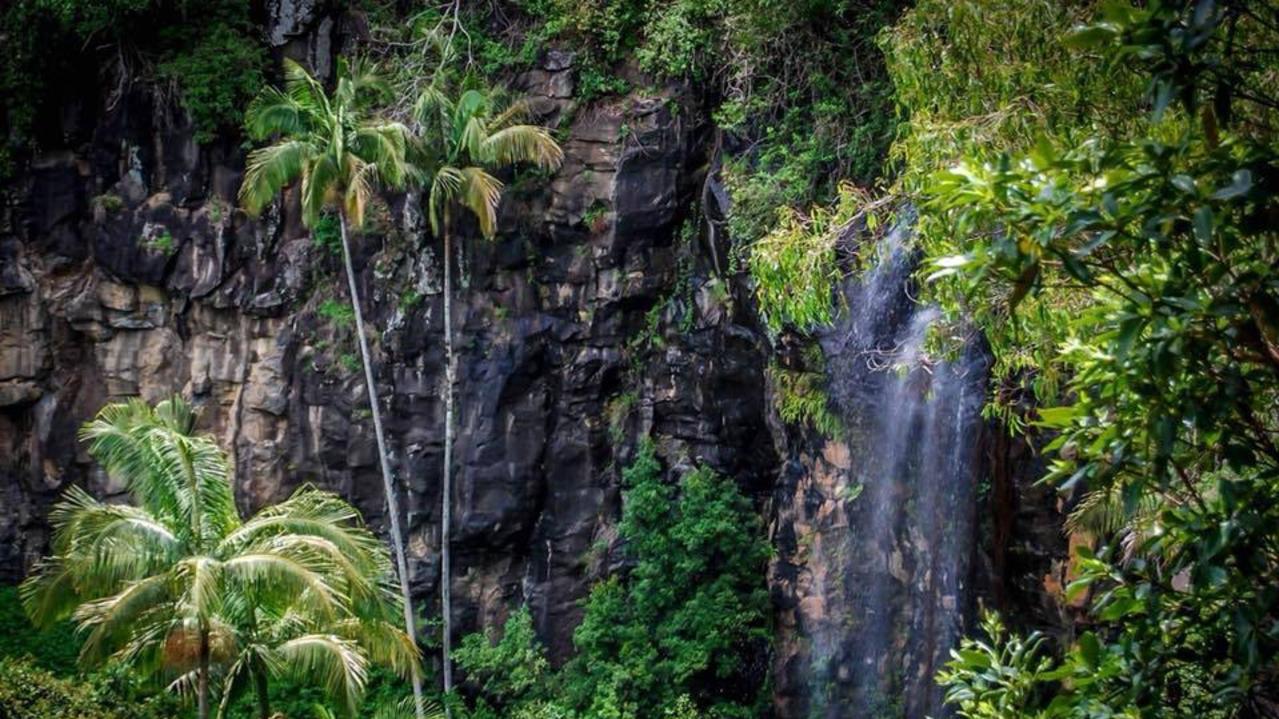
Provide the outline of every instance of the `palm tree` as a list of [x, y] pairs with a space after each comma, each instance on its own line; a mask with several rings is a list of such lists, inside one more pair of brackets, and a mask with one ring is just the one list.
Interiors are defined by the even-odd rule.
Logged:
[[[53, 555], [41, 561], [21, 588], [21, 599], [32, 621], [41, 626], [71, 616], [85, 637], [80, 660], [89, 665], [112, 659], [152, 676], [174, 676], [171, 689], [195, 692], [200, 719], [209, 718], [210, 683], [218, 666], [230, 665], [228, 676], [254, 680], [263, 699], [267, 677], [297, 674], [320, 678], [345, 701], [363, 691], [365, 656], [371, 653], [403, 671], [416, 663], [416, 651], [406, 636], [386, 636], [376, 619], [394, 607], [389, 556], [373, 534], [358, 523], [358, 512], [334, 495], [303, 486], [292, 498], [243, 522], [235, 508], [227, 456], [208, 435], [194, 435], [195, 413], [176, 397], [152, 408], [140, 400], [106, 406], [80, 432], [93, 457], [127, 488], [134, 505], [104, 504], [74, 486], [49, 515], [54, 528]], [[242, 643], [247, 619], [291, 616], [306, 617], [269, 649]]]
[[465, 90], [454, 103], [437, 83], [431, 83], [414, 103], [413, 118], [421, 129], [419, 149], [430, 159], [417, 166], [433, 168], [433, 175], [422, 184], [429, 185], [428, 205], [431, 228], [443, 243], [444, 342], [446, 358], [445, 399], [445, 437], [443, 467], [441, 533], [441, 594], [443, 679], [445, 692], [452, 690], [451, 648], [450, 543], [452, 478], [451, 471], [454, 430], [454, 387], [456, 380], [456, 357], [454, 351], [451, 306], [452, 245], [450, 232], [452, 213], [458, 209], [470, 212], [477, 219], [480, 232], [486, 238], [494, 237], [503, 184], [489, 171], [518, 163], [531, 163], [543, 169], [556, 169], [562, 160], [562, 151], [544, 127], [519, 123], [527, 108], [518, 102], [500, 111], [495, 94], [475, 89]]
[[341, 543], [336, 553], [330, 550], [331, 539], [306, 535], [306, 529], [358, 524], [359, 512], [334, 494], [304, 488], [285, 502], [263, 510], [245, 525], [238, 542], [255, 535], [299, 531], [304, 539], [288, 538], [292, 542], [318, 543], [318, 548], [338, 563], [354, 565], [346, 572], [356, 580], [347, 587], [347, 614], [336, 619], [312, 613], [306, 603], [262, 602], [255, 593], [238, 596], [226, 606], [224, 621], [236, 652], [221, 677], [223, 688], [219, 715], [252, 686], [261, 719], [271, 716], [267, 686], [269, 679], [289, 678], [320, 686], [334, 701], [353, 715], [363, 689], [366, 667], [370, 662], [387, 666], [404, 678], [411, 679], [417, 668], [418, 652], [409, 636], [392, 622], [394, 587], [369, 581], [369, 575], [389, 581], [392, 576], [390, 559], [384, 547], [363, 527], [358, 528], [364, 548]]
[[[366, 206], [378, 182], [395, 187], [404, 184], [407, 168], [405, 157], [407, 130], [402, 124], [362, 118], [370, 102], [385, 89], [371, 72], [339, 62], [338, 82], [331, 97], [301, 65], [285, 59], [285, 89], [265, 88], [245, 112], [248, 135], [258, 142], [277, 137], [273, 143], [251, 153], [238, 199], [252, 215], [262, 211], [285, 187], [300, 180], [303, 223], [314, 228], [326, 208], [337, 207], [344, 263], [375, 433], [404, 610], [405, 632], [417, 641], [397, 493], [393, 483], [348, 238], [348, 224], [362, 227]], [[421, 677], [413, 676], [414, 697], [420, 709], [423, 702]]]

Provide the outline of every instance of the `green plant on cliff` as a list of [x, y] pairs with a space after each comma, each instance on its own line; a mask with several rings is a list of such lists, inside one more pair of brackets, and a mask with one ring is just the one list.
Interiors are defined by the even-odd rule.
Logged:
[[584, 606], [584, 617], [573, 637], [578, 654], [557, 672], [550, 670], [526, 608], [512, 613], [499, 637], [476, 635], [467, 637], [457, 655], [458, 664], [466, 673], [476, 697], [472, 716], [559, 717], [563, 719], [667, 717], [751, 717], [760, 715], [767, 696], [759, 661], [766, 655], [769, 638], [767, 589], [763, 578], [770, 550], [757, 514], [733, 482], [703, 467], [689, 471], [676, 483], [667, 482], [651, 442], [645, 440], [624, 472], [623, 517], [618, 527], [629, 568], [596, 584]]
[[[413, 642], [417, 642], [398, 498], [391, 470], [357, 284], [348, 237], [348, 224], [362, 227], [366, 209], [378, 184], [401, 187], [410, 171], [406, 159], [408, 132], [403, 125], [369, 116], [370, 103], [385, 95], [385, 87], [368, 66], [339, 61], [337, 83], [331, 96], [300, 64], [285, 60], [285, 89], [266, 88], [246, 111], [246, 133], [257, 142], [269, 140], [273, 143], [251, 152], [238, 199], [248, 212], [256, 215], [288, 185], [299, 183], [303, 223], [314, 229], [322, 220], [326, 208], [336, 207], [341, 245], [358, 346], [363, 367], [366, 393], [373, 420], [403, 607], [405, 631]], [[424, 716], [424, 700], [420, 675], [416, 671], [412, 677], [417, 715]]]
[[628, 573], [605, 580], [592, 590], [581, 626], [573, 634], [578, 654], [566, 669], [565, 692], [570, 702], [585, 716], [637, 717], [672, 710], [685, 694], [712, 717], [752, 717], [765, 695], [752, 658], [762, 656], [768, 644], [768, 601], [762, 577], [769, 553], [757, 515], [732, 481], [701, 467], [685, 474], [677, 485], [666, 482], [652, 445], [644, 441], [634, 461], [623, 472], [625, 494], [619, 532], [632, 565]]
[[166, 53], [157, 67], [159, 78], [175, 84], [179, 91], [182, 104], [189, 114], [195, 130], [193, 138], [198, 143], [212, 142], [220, 131], [238, 128], [243, 120], [243, 108], [265, 84], [263, 72], [267, 55], [260, 43], [253, 38], [247, 16], [236, 22], [217, 22], [192, 41], [188, 27], [173, 32], [173, 44], [183, 49]]
[[[933, 257], [934, 282], [949, 285], [950, 311], [963, 311], [983, 325], [1015, 323], [1017, 342], [1042, 348], [1065, 373], [1067, 390], [1037, 411], [1039, 423], [1057, 436], [1046, 448], [1052, 466], [1045, 479], [1067, 492], [1102, 493], [1120, 515], [1097, 522], [1099, 550], [1078, 547], [1071, 596], [1087, 598], [1093, 629], [1046, 669], [1035, 666], [999, 667], [961, 650], [945, 679], [961, 708], [996, 675], [996, 689], [1029, 684], [1025, 702], [1007, 716], [1268, 716], [1279, 703], [1279, 588], [1266, 579], [1279, 572], [1279, 316], [1278, 250], [1272, 220], [1279, 212], [1279, 150], [1273, 131], [1279, 120], [1272, 60], [1279, 45], [1279, 29], [1249, 4], [1202, 1], [1187, 7], [1174, 3], [1107, 4], [1097, 20], [1067, 35], [1067, 44], [1123, 88], [1136, 81], [1148, 90], [1149, 126], [1113, 132], [1100, 123], [1070, 135], [1046, 137], [1025, 153], [994, 158], [979, 147], [952, 168], [932, 175], [922, 189], [921, 227], [930, 248], [945, 246], [943, 232], [959, 253]], [[1063, 310], [1047, 316], [1025, 308], [1034, 297]]]
[[395, 600], [383, 587], [390, 574], [390, 562], [377, 539], [358, 523], [358, 512], [336, 496], [304, 487], [287, 500], [242, 521], [235, 507], [227, 458], [211, 437], [194, 434], [196, 414], [176, 397], [152, 408], [139, 400], [107, 406], [81, 432], [92, 456], [127, 489], [134, 505], [104, 504], [76, 487], [50, 512], [54, 531], [51, 556], [39, 562], [21, 589], [22, 604], [37, 626], [73, 617], [84, 639], [79, 660], [87, 666], [109, 661], [168, 683], [172, 690], [195, 695], [201, 719], [211, 716], [214, 682], [221, 683], [222, 711], [242, 690], [254, 689], [262, 718], [269, 716], [266, 683], [280, 677], [304, 677], [353, 710], [364, 687], [368, 658], [383, 661], [406, 674], [415, 672], [417, 656], [410, 640], [386, 621]]
[[768, 372], [776, 392], [778, 416], [785, 422], [809, 427], [827, 438], [838, 438], [844, 433], [844, 426], [838, 415], [830, 407], [824, 384], [824, 378], [821, 373], [790, 369], [774, 364], [769, 367]]
[[[415, 162], [424, 175], [418, 179], [429, 189], [426, 198], [431, 228], [443, 243], [444, 350], [446, 358], [445, 399], [445, 427], [442, 488], [441, 587], [443, 684], [446, 693], [452, 690], [451, 644], [450, 545], [452, 490], [452, 448], [454, 433], [454, 401], [457, 372], [452, 311], [452, 251], [458, 213], [470, 214], [476, 221], [482, 238], [491, 239], [497, 231], [497, 212], [504, 184], [489, 172], [524, 163], [547, 169], [559, 167], [563, 151], [543, 127], [521, 123], [527, 109], [521, 101], [502, 107], [498, 92], [466, 88], [454, 99], [447, 95], [444, 73], [439, 74], [420, 94], [413, 107], [413, 117], [421, 133], [415, 146], [421, 156]], [[446, 46], [444, 60], [450, 58]]]
[[41, 139], [56, 143], [65, 141], [49, 129], [59, 127], [58, 104], [78, 100], [77, 94], [88, 90], [82, 78], [104, 75], [110, 91], [104, 99], [108, 108], [117, 107], [124, 93], [140, 82], [162, 91], [155, 94], [162, 102], [170, 98], [179, 101], [192, 118], [195, 140], [209, 142], [221, 131], [238, 129], [244, 106], [262, 86], [267, 57], [259, 29], [254, 26], [249, 3], [233, 0], [13, 0], [0, 10], [0, 36], [6, 51], [0, 58], [0, 138], [0, 177], [15, 169], [14, 161], [36, 149]]

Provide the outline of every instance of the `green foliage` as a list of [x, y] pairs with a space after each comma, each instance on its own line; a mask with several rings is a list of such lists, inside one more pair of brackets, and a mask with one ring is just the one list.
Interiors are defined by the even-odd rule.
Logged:
[[409, 141], [409, 130], [401, 123], [369, 115], [369, 107], [383, 98], [388, 88], [384, 81], [367, 65], [339, 60], [336, 85], [330, 94], [303, 66], [286, 58], [284, 90], [268, 86], [253, 101], [245, 113], [245, 131], [256, 143], [269, 140], [273, 143], [249, 152], [244, 180], [239, 191], [239, 203], [253, 216], [261, 212], [286, 186], [305, 176], [301, 218], [309, 228], [321, 224], [327, 210], [336, 209], [340, 212], [339, 222], [348, 222], [356, 228], [363, 226], [366, 210], [379, 183], [392, 188], [401, 187], [408, 181], [411, 169], [406, 159]]
[[[420, 291], [411, 288], [403, 291], [400, 296], [399, 303], [399, 308], [404, 311], [408, 311], [421, 304], [425, 297]], [[494, 308], [500, 310], [505, 310], [505, 308]]]
[[[881, 38], [903, 120], [890, 154], [900, 170], [896, 192], [916, 197], [927, 191], [932, 175], [963, 160], [974, 166], [998, 162], [1001, 154], [1026, 152], [1048, 136], [1063, 146], [1078, 144], [1091, 137], [1112, 137], [1149, 131], [1143, 95], [1145, 80], [1139, 74], [1108, 67], [1098, 56], [1075, 53], [1060, 39], [1065, 30], [1092, 17], [1099, 2], [1061, 3], [1050, 0], [1016, 0], [1000, 3], [923, 0]], [[1026, 381], [1041, 398], [1057, 394], [1065, 369], [1057, 360], [1057, 348], [1072, 317], [1090, 302], [1087, 291], [1066, 284], [1025, 298], [1019, 316], [1039, 326], [1062, 330], [1035, 339], [1024, 334], [1022, 320], [1001, 314], [982, 324], [996, 360], [992, 372], [1001, 381], [987, 410], [1015, 423], [1011, 398], [1018, 395], [1017, 386]], [[917, 242], [934, 258], [962, 253], [968, 236], [925, 210], [917, 226]], [[927, 297], [952, 307], [965, 302], [948, 282], [926, 285]], [[1004, 298], [993, 285], [981, 306], [998, 307]]]
[[341, 367], [348, 373], [352, 374], [358, 372], [361, 368], [361, 364], [359, 356], [355, 353], [351, 352], [347, 352], [339, 355], [338, 360]]
[[754, 676], [751, 658], [764, 651], [768, 638], [768, 602], [762, 579], [769, 552], [756, 514], [731, 481], [703, 468], [684, 475], [678, 487], [665, 483], [652, 446], [645, 442], [622, 476], [626, 491], [619, 532], [634, 564], [625, 578], [613, 577], [593, 588], [582, 623], [573, 634], [578, 653], [571, 664], [565, 690], [572, 704], [589, 716], [643, 716], [673, 709], [685, 693], [713, 717], [750, 716], [764, 696], [759, 676]]
[[124, 209], [124, 201], [119, 195], [112, 193], [105, 193], [95, 196], [91, 201], [91, 207], [109, 215], [116, 213]]
[[[1145, 86], [1152, 111], [1148, 129], [1114, 133], [1096, 124], [1085, 138], [1056, 134], [1043, 138], [1026, 155], [989, 161], [981, 148], [924, 185], [920, 219], [931, 248], [943, 247], [943, 234], [962, 252], [932, 257], [933, 281], [952, 312], [963, 311], [986, 327], [1013, 323], [1017, 339], [1047, 352], [1068, 379], [1057, 406], [1038, 409], [1039, 424], [1057, 436], [1046, 448], [1052, 461], [1047, 480], [1066, 490], [1104, 493], [1081, 506], [1101, 533], [1101, 551], [1080, 548], [1072, 596], [1088, 592], [1097, 635], [1085, 634], [1051, 671], [1038, 662], [996, 671], [963, 655], [947, 677], [960, 705], [976, 695], [970, 716], [980, 716], [983, 672], [998, 674], [1000, 692], [1036, 687], [1010, 716], [1043, 717], [1178, 716], [1259, 716], [1272, 705], [1279, 662], [1279, 589], [1257, 579], [1279, 571], [1279, 414], [1279, 284], [1272, 218], [1279, 210], [1279, 150], [1272, 141], [1277, 109], [1268, 101], [1275, 78], [1236, 57], [1269, 56], [1279, 45], [1279, 32], [1239, 6], [1204, 2], [1191, 9], [1156, 2], [1140, 8], [1108, 3], [1100, 20], [1069, 35], [1068, 43], [1105, 71], [1115, 87]], [[1057, 311], [1024, 310], [1036, 298]], [[1062, 304], [1061, 287], [1073, 288], [1073, 305]]]
[[101, 503], [76, 487], [51, 511], [53, 555], [39, 562], [19, 592], [28, 615], [41, 627], [73, 617], [84, 639], [79, 661], [88, 668], [106, 662], [191, 695], [199, 675], [219, 685], [221, 701], [226, 705], [254, 686], [264, 689], [269, 680], [303, 678], [336, 703], [354, 712], [361, 698], [371, 661], [407, 676], [418, 671], [414, 642], [391, 622], [397, 602], [388, 585], [391, 574], [390, 558], [381, 542], [359, 523], [358, 511], [336, 496], [304, 485], [289, 499], [242, 521], [235, 506], [227, 457], [210, 437], [193, 434], [197, 417], [185, 403], [175, 397], [152, 408], [139, 400], [107, 406], [81, 432], [92, 456], [127, 489], [135, 505]]
[[787, 369], [775, 364], [769, 367], [769, 375], [774, 387], [778, 414], [783, 421], [792, 424], [807, 426], [827, 438], [838, 438], [844, 434], [843, 422], [830, 408], [824, 386], [824, 378], [821, 373]]
[[175, 698], [139, 695], [126, 676], [102, 673], [72, 678], [62, 678], [26, 657], [0, 657], [0, 715], [9, 719], [169, 719], [183, 712]]
[[141, 246], [149, 252], [170, 256], [177, 248], [176, 241], [169, 230], [163, 229], [157, 233], [151, 234], [142, 238], [140, 242]]
[[511, 614], [500, 640], [476, 635], [467, 638], [456, 656], [479, 695], [471, 716], [576, 719], [663, 717], [750, 717], [760, 712], [767, 697], [758, 662], [766, 652], [769, 635], [767, 595], [763, 580], [769, 550], [757, 514], [733, 483], [704, 468], [688, 472], [677, 486], [664, 481], [662, 469], [651, 443], [643, 442], [633, 463], [622, 471], [625, 488], [623, 517], [618, 528], [631, 564], [628, 572], [597, 583], [586, 602], [584, 620], [573, 635], [578, 654], [559, 672], [551, 672], [534, 634], [527, 609]]
[[849, 184], [841, 186], [838, 201], [829, 207], [814, 205], [806, 215], [785, 206], [779, 209], [777, 225], [750, 248], [748, 264], [760, 312], [768, 328], [775, 333], [786, 327], [805, 332], [830, 324], [835, 307], [836, 287], [842, 277], [836, 250], [842, 237], [854, 228], [877, 230], [880, 221], [875, 212], [878, 204], [869, 201], [865, 194]]
[[354, 309], [349, 301], [336, 298], [326, 298], [316, 309], [317, 314], [327, 320], [340, 329], [345, 329], [353, 326], [355, 315]]
[[479, 691], [480, 703], [470, 715], [477, 717], [488, 716], [502, 716], [504, 712], [546, 701], [550, 694], [551, 670], [543, 649], [535, 635], [528, 607], [521, 607], [509, 616], [502, 629], [500, 637], [473, 634], [466, 637], [454, 654], [455, 663], [467, 674], [470, 683]]
[[179, 89], [183, 106], [190, 115], [195, 128], [194, 140], [200, 143], [212, 142], [221, 131], [237, 129], [242, 124], [244, 108], [265, 84], [263, 70], [268, 56], [249, 28], [223, 22], [215, 24], [189, 45], [167, 55], [157, 67], [160, 78], [175, 83]]
[[328, 257], [341, 258], [342, 250], [339, 219], [334, 213], [323, 213], [311, 231], [311, 241], [317, 247]]
[[32, 626], [22, 607], [17, 587], [0, 587], [0, 657], [29, 657], [35, 666], [63, 675], [75, 671], [79, 642], [75, 634], [74, 625], [70, 622], [60, 622], [40, 632]]
[[0, 32], [6, 51], [0, 58], [0, 95], [7, 100], [0, 108], [0, 133], [6, 140], [0, 148], [0, 177], [14, 170], [14, 161], [31, 151], [41, 131], [37, 118], [68, 99], [69, 89], [77, 89], [74, 79], [106, 67], [129, 74], [129, 81], [169, 82], [194, 121], [197, 142], [211, 141], [219, 131], [237, 127], [245, 103], [261, 87], [266, 54], [250, 15], [250, 5], [242, 0], [216, 0], [198, 3], [193, 0], [15, 0], [0, 11]]
[[557, 169], [563, 157], [563, 151], [544, 127], [520, 123], [527, 109], [519, 102], [504, 107], [502, 94], [490, 88], [465, 89], [454, 99], [446, 95], [445, 78], [438, 77], [418, 95], [412, 114], [421, 130], [414, 161], [422, 173], [421, 183], [429, 189], [427, 202], [432, 230], [447, 241], [448, 221], [452, 211], [462, 209], [475, 217], [482, 235], [491, 239], [497, 230], [497, 210], [505, 186], [489, 172], [527, 163], [543, 170]]

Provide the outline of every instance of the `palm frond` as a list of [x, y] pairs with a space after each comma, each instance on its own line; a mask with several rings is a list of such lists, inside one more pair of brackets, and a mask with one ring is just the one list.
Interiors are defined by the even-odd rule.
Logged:
[[402, 678], [410, 679], [414, 672], [421, 672], [419, 649], [416, 644], [401, 627], [389, 621], [380, 619], [351, 618], [338, 622], [333, 627], [334, 633], [342, 637], [356, 642], [373, 663], [389, 668]]
[[[372, 719], [412, 719], [417, 716], [415, 708], [414, 698], [410, 696], [394, 704], [387, 704], [380, 706], [374, 715]], [[447, 716], [442, 706], [435, 702], [430, 702], [425, 705], [422, 719], [443, 719]]]
[[232, 704], [241, 697], [249, 685], [252, 677], [252, 663], [257, 656], [251, 651], [243, 651], [226, 670], [222, 680], [221, 697], [217, 712], [218, 719], [225, 719]]
[[169, 578], [164, 575], [156, 575], [130, 584], [117, 594], [101, 599], [81, 604], [74, 613], [73, 617], [82, 631], [87, 633], [80, 655], [81, 661], [87, 665], [96, 664], [109, 655], [126, 642], [133, 628], [133, 624], [141, 615], [169, 598]]
[[178, 496], [185, 511], [183, 518], [189, 523], [196, 538], [195, 551], [204, 551], [240, 524], [230, 480], [230, 467], [226, 455], [211, 437], [185, 435], [166, 428], [150, 429], [151, 440], [162, 471], [166, 476], [173, 477], [178, 484]]
[[215, 551], [224, 557], [242, 551], [251, 546], [260, 546], [280, 536], [316, 537], [330, 543], [354, 565], [376, 577], [390, 571], [390, 557], [385, 544], [360, 523], [360, 517], [357, 510], [335, 494], [304, 485], [285, 501], [265, 508], [226, 537]]
[[338, 64], [338, 85], [334, 92], [335, 102], [354, 109], [363, 109], [386, 99], [391, 93], [390, 85], [382, 75], [375, 63], [365, 58], [356, 58], [352, 59], [340, 58]]
[[[461, 94], [453, 108], [452, 115], [452, 127], [455, 133], [461, 133], [473, 117], [483, 117], [489, 114], [490, 101], [486, 93], [477, 89], [468, 89]], [[457, 141], [457, 145], [462, 146], [463, 142]]]
[[296, 602], [323, 617], [332, 617], [341, 612], [345, 605], [345, 598], [332, 587], [324, 575], [322, 562], [317, 562], [314, 557], [287, 556], [264, 550], [239, 555], [226, 561], [223, 566], [229, 579], [233, 581], [244, 591], [252, 591], [265, 600]]
[[21, 584], [19, 592], [20, 598], [27, 615], [37, 628], [46, 628], [61, 620], [70, 616], [82, 600], [75, 587], [74, 577], [56, 557], [50, 560], [42, 560], [35, 565], [29, 577]]
[[367, 677], [367, 662], [356, 643], [331, 634], [311, 634], [284, 642], [275, 650], [281, 661], [280, 665], [286, 673], [322, 687], [328, 694], [344, 704], [350, 713], [354, 714], [361, 698]]
[[457, 139], [457, 144], [459, 156], [464, 156], [475, 162], [483, 163], [485, 159], [483, 154], [484, 150], [484, 144], [489, 134], [486, 124], [481, 116], [470, 116], [461, 127], [461, 132]]
[[332, 113], [329, 100], [320, 84], [301, 64], [289, 58], [285, 58], [283, 62], [285, 77], [285, 92], [299, 105], [322, 117]]
[[311, 157], [315, 154], [314, 147], [306, 141], [294, 139], [285, 139], [248, 153], [245, 176], [237, 197], [241, 206], [252, 215], [257, 215], [270, 203], [281, 190], [299, 178]]
[[345, 157], [345, 165], [343, 172], [347, 179], [345, 196], [343, 198], [343, 208], [353, 227], [360, 229], [363, 225], [365, 208], [374, 191], [377, 175], [377, 165], [366, 162], [351, 153]]
[[310, 129], [309, 113], [290, 96], [273, 87], [265, 87], [251, 102], [245, 112], [245, 128], [247, 136], [256, 141], [262, 141], [277, 135], [298, 135]]
[[356, 129], [351, 138], [349, 145], [352, 152], [366, 162], [375, 166], [378, 180], [389, 187], [397, 188], [403, 185], [406, 174], [406, 154], [408, 130], [403, 124], [391, 122], [377, 122], [366, 124]]
[[303, 171], [300, 192], [303, 224], [310, 228], [316, 227], [323, 216], [325, 208], [331, 204], [335, 193], [342, 183], [340, 170], [330, 153], [313, 156]]
[[531, 125], [513, 125], [493, 133], [484, 140], [480, 153], [484, 162], [496, 165], [506, 165], [522, 163], [531, 163], [543, 169], [558, 169], [564, 155], [558, 144], [544, 128]]
[[502, 111], [493, 116], [489, 123], [490, 129], [495, 130], [503, 129], [511, 125], [520, 123], [528, 117], [530, 110], [527, 101], [521, 99], [507, 105]]
[[[165, 474], [160, 460], [151, 441], [150, 430], [159, 423], [151, 408], [138, 398], [122, 403], [107, 405], [90, 421], [83, 426], [79, 434], [80, 439], [88, 443], [90, 455], [101, 464], [108, 474], [122, 482], [138, 504], [166, 523], [183, 515], [185, 510], [173, 477]], [[75, 534], [71, 532], [55, 535], [54, 550], [60, 552], [66, 550], [65, 540]], [[60, 522], [75, 515], [57, 513], [52, 517], [56, 529]], [[173, 527], [181, 532], [185, 527]]]
[[421, 127], [423, 136], [429, 143], [436, 144], [446, 143], [450, 140], [454, 105], [443, 90], [436, 83], [430, 83], [421, 93], [414, 103], [412, 114], [413, 121]]
[[463, 193], [461, 198], [462, 204], [476, 216], [482, 234], [490, 239], [495, 233], [497, 221], [496, 211], [501, 199], [503, 183], [479, 167], [467, 167], [462, 169], [463, 181], [462, 187]]
[[175, 569], [175, 575], [185, 588], [181, 601], [188, 615], [206, 620], [222, 609], [223, 600], [222, 582], [226, 569], [224, 563], [208, 556], [191, 556], [178, 563]]
[[466, 179], [462, 170], [454, 167], [445, 166], [438, 169], [433, 179], [428, 199], [430, 224], [434, 233], [438, 236], [441, 230], [441, 220], [440, 215], [449, 203], [453, 202], [460, 192]]

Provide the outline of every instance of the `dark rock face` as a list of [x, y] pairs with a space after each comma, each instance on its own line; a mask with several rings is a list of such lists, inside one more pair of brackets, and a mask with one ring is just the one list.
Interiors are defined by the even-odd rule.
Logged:
[[[547, 121], [564, 124], [566, 163], [549, 183], [513, 175], [503, 210], [503, 233], [493, 243], [462, 235], [454, 323], [461, 332], [453, 588], [460, 632], [499, 622], [510, 607], [527, 601], [556, 658], [566, 656], [588, 587], [617, 557], [612, 527], [619, 513], [618, 473], [638, 435], [652, 433], [669, 465], [708, 464], [759, 492], [771, 485], [778, 458], [767, 429], [763, 373], [768, 342], [754, 327], [738, 284], [714, 294], [703, 247], [679, 235], [696, 191], [694, 174], [705, 161], [693, 123], [676, 109], [694, 101], [678, 86], [573, 112], [571, 55], [552, 53], [523, 83]], [[47, 509], [68, 485], [79, 482], [108, 497], [123, 490], [91, 463], [74, 438], [78, 426], [106, 402], [139, 395], [151, 402], [178, 391], [201, 406], [204, 428], [218, 436], [234, 457], [238, 498], [246, 511], [280, 500], [305, 481], [336, 489], [356, 502], [374, 526], [383, 526], [384, 501], [351, 328], [317, 311], [327, 301], [345, 302], [339, 263], [310, 240], [290, 198], [255, 220], [233, 207], [242, 157], [194, 145], [182, 128], [161, 130], [149, 97], [140, 91], [99, 117], [93, 133], [73, 148], [43, 156], [22, 183], [7, 188], [0, 258], [0, 581], [16, 582], [48, 543]], [[440, 249], [424, 221], [418, 196], [391, 197], [354, 243], [396, 474], [406, 498], [413, 585], [428, 609], [435, 604], [443, 427]], [[306, 24], [310, 3], [274, 3], [284, 43], [297, 34], [287, 22]]]
[[[778, 557], [767, 579], [775, 597], [778, 639], [772, 663], [777, 714], [797, 717], [810, 690], [802, 681], [803, 616], [825, 611], [806, 588], [815, 579], [804, 557], [820, 550], [821, 533], [844, 522], [834, 507], [838, 477], [850, 467], [849, 447], [780, 424], [765, 371], [773, 351], [754, 314], [745, 276], [718, 277], [710, 246], [682, 228], [701, 195], [708, 150], [697, 93], [677, 85], [584, 107], [575, 101], [572, 53], [548, 50], [539, 66], [518, 80], [536, 113], [560, 134], [566, 162], [549, 180], [511, 174], [496, 241], [461, 232], [454, 315], [460, 357], [452, 586], [459, 634], [500, 623], [510, 608], [526, 602], [557, 661], [569, 655], [582, 601], [594, 581], [623, 561], [614, 528], [620, 512], [619, 468], [630, 460], [636, 438], [651, 435], [672, 474], [701, 463], [736, 479], [768, 518]], [[216, 435], [234, 459], [237, 498], [246, 512], [280, 500], [305, 481], [334, 489], [356, 503], [374, 528], [386, 524], [376, 450], [351, 327], [320, 309], [347, 300], [339, 260], [313, 241], [289, 195], [256, 219], [234, 208], [244, 157], [236, 145], [195, 145], [187, 121], [140, 88], [65, 128], [66, 147], [46, 150], [20, 179], [0, 189], [0, 580], [15, 583], [48, 546], [47, 509], [71, 483], [112, 498], [124, 490], [90, 461], [75, 433], [105, 403], [136, 395], [153, 402], [177, 391], [201, 407], [203, 429]], [[353, 246], [396, 476], [404, 495], [413, 588], [428, 616], [437, 612], [443, 366], [440, 243], [431, 235], [418, 198], [409, 193], [377, 205]], [[1015, 586], [1015, 599], [1034, 592], [1059, 538], [1027, 495], [1011, 511], [989, 584]], [[268, 1], [272, 45], [323, 70], [358, 22], [326, 16], [309, 0]], [[1033, 474], [1013, 468], [1006, 490], [1020, 497]]]

